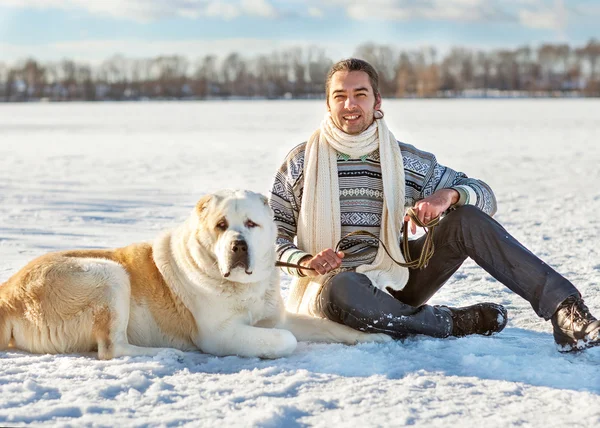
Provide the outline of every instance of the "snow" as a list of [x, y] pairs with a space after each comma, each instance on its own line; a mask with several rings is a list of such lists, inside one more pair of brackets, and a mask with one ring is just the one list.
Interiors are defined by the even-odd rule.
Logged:
[[[418, 337], [401, 342], [357, 345], [301, 343], [292, 357], [275, 360], [220, 358], [194, 352], [164, 352], [155, 357], [132, 357], [99, 362], [94, 355], [32, 355], [17, 351], [0, 352], [0, 425], [73, 426], [320, 426], [447, 426], [454, 424], [497, 426], [600, 426], [600, 347], [573, 354], [560, 354], [554, 346], [550, 323], [538, 318], [526, 302], [509, 291], [473, 263], [469, 261], [429, 303], [461, 306], [487, 300], [506, 305], [510, 314], [507, 328], [496, 336], [441, 339]], [[4, 281], [31, 259], [52, 250], [115, 247], [152, 239], [161, 231], [183, 220], [202, 194], [224, 187], [241, 187], [268, 193], [273, 173], [289, 149], [309, 137], [324, 113], [324, 101], [221, 102], [57, 104], [0, 104], [0, 281]], [[437, 154], [439, 162], [486, 181], [495, 190], [499, 203], [498, 220], [525, 245], [576, 284], [594, 314], [600, 314], [600, 221], [596, 213], [600, 212], [600, 100], [388, 100], [383, 102], [388, 123], [397, 138]], [[290, 278], [281, 278], [285, 296]]]

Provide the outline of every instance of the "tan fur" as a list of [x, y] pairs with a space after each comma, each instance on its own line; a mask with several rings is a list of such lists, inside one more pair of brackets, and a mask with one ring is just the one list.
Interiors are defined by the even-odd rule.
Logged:
[[[76, 250], [51, 253], [33, 260], [0, 287], [0, 351], [12, 347], [36, 353], [61, 353], [98, 351], [99, 358], [106, 359], [126, 355], [154, 355], [164, 348], [187, 350], [199, 349], [217, 355], [236, 355], [274, 358], [292, 353], [298, 340], [320, 340], [350, 343], [373, 340], [390, 340], [386, 335], [369, 335], [329, 321], [286, 314], [280, 293], [278, 273], [274, 266], [274, 242], [276, 231], [264, 196], [248, 192], [224, 191], [201, 198], [185, 224], [163, 234], [153, 243], [140, 243], [113, 250]], [[235, 242], [247, 242], [247, 259], [234, 251]]]
[[[78, 250], [47, 254], [32, 261], [0, 287], [0, 349], [8, 348], [10, 339], [15, 347], [37, 353], [82, 352], [98, 350], [100, 358], [111, 358], [113, 354], [113, 344], [110, 332], [115, 321], [110, 300], [118, 297], [111, 295], [108, 285], [102, 282], [106, 278], [98, 278], [97, 284], [84, 278], [89, 275], [81, 266], [80, 261], [111, 261], [116, 264], [110, 267], [116, 269], [120, 266], [128, 277], [131, 303], [146, 306], [163, 334], [174, 337], [193, 348], [193, 339], [197, 333], [197, 327], [191, 313], [167, 286], [153, 261], [151, 243], [141, 243], [114, 250]], [[132, 342], [135, 346], [160, 346], [166, 344]]]

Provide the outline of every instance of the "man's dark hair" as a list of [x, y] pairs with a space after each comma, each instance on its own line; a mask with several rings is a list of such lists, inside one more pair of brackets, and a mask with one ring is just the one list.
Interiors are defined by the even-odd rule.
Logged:
[[377, 72], [374, 67], [367, 62], [363, 60], [355, 58], [349, 58], [336, 62], [331, 68], [328, 73], [325, 85], [326, 98], [328, 102], [328, 99], [330, 86], [333, 75], [339, 71], [362, 71], [367, 74], [376, 99], [380, 96], [379, 87], [379, 77]]

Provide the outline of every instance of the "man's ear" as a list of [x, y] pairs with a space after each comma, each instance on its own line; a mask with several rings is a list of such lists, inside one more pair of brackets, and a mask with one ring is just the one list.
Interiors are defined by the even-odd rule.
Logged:
[[375, 95], [375, 101], [374, 110], [379, 110], [381, 109], [382, 99], [380, 94], [379, 93]]

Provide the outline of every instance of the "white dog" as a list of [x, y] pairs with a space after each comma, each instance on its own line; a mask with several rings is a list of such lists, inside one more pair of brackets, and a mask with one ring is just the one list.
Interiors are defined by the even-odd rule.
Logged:
[[276, 229], [265, 196], [246, 191], [221, 191], [201, 199], [185, 223], [161, 235], [153, 244], [141, 243], [114, 250], [74, 250], [47, 254], [31, 262], [0, 287], [0, 350], [12, 347], [36, 353], [65, 353], [97, 351], [100, 359], [131, 355], [155, 355], [163, 349], [198, 350], [215, 355], [236, 355], [250, 357], [275, 358], [292, 354], [299, 340], [335, 342], [350, 344], [369, 341], [387, 341], [392, 339], [382, 334], [367, 334], [327, 320], [286, 313], [280, 292], [279, 273], [274, 264]]

